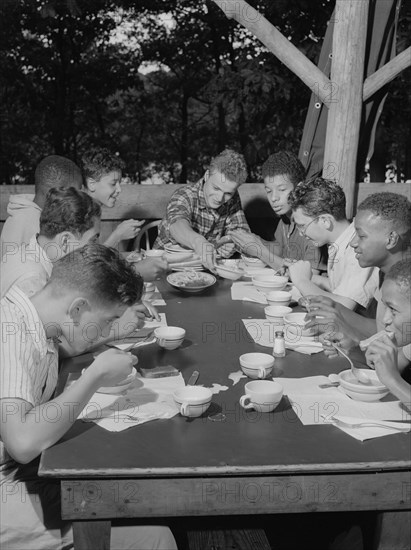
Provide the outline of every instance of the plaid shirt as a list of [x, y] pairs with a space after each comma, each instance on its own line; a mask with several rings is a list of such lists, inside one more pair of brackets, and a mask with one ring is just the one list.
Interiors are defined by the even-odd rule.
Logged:
[[[232, 198], [216, 210], [209, 208], [206, 202], [203, 187], [206, 180], [202, 179], [193, 185], [188, 185], [174, 193], [167, 207], [166, 215], [160, 224], [158, 238], [154, 244], [154, 248], [162, 249], [167, 245], [176, 243], [170, 233], [170, 226], [179, 219], [186, 219], [194, 231], [200, 234], [207, 239], [210, 243], [214, 244], [223, 236], [228, 232], [240, 228], [250, 232], [249, 227], [242, 209], [241, 203], [238, 191], [236, 191]], [[224, 256], [224, 252], [220, 248], [219, 252]]]

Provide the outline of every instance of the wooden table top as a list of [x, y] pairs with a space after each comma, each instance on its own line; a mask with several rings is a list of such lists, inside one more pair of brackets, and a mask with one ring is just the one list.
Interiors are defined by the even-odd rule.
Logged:
[[[200, 372], [199, 384], [210, 386], [214, 383], [229, 386], [228, 390], [214, 395], [211, 407], [203, 417], [190, 419], [178, 415], [168, 420], [157, 420], [116, 433], [107, 431], [94, 424], [77, 421], [59, 442], [42, 454], [39, 475], [69, 478], [80, 477], [149, 477], [252, 475], [322, 472], [373, 471], [410, 468], [411, 462], [411, 434], [400, 434], [359, 442], [332, 426], [305, 426], [301, 424], [285, 396], [275, 412], [267, 414], [245, 411], [238, 403], [248, 379], [242, 379], [234, 387], [227, 374], [239, 370], [238, 357], [243, 353], [255, 351], [270, 353], [269, 349], [257, 345], [249, 338], [241, 319], [264, 317], [263, 306], [258, 304], [231, 300], [230, 291], [231, 282], [219, 279], [216, 285], [203, 294], [195, 295], [183, 294], [163, 282], [158, 285], [168, 306], [159, 309], [166, 312], [168, 324], [185, 327], [187, 336], [182, 347], [173, 351], [164, 351], [155, 344], [137, 349], [139, 365], [148, 367], [171, 364], [180, 370], [186, 382], [194, 369]], [[329, 360], [322, 353], [309, 356], [287, 351], [286, 357], [275, 361], [274, 376], [281, 384], [281, 377], [300, 377], [338, 372], [347, 369], [344, 358]], [[67, 362], [60, 377], [63, 384], [68, 372], [79, 371], [89, 360], [85, 356]], [[220, 411], [226, 416], [223, 422], [210, 421], [207, 416]]]

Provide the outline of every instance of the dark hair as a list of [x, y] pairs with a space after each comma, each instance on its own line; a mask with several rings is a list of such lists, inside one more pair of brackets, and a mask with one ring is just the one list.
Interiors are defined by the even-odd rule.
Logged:
[[226, 176], [231, 181], [241, 184], [245, 182], [247, 178], [247, 166], [243, 155], [231, 149], [226, 149], [221, 153], [212, 159], [209, 166], [210, 173], [217, 171]]
[[271, 155], [270, 155], [263, 165], [262, 168], [262, 178], [272, 178], [279, 175], [284, 175], [288, 177], [293, 185], [295, 186], [299, 183], [304, 180], [305, 174], [305, 169], [301, 162], [295, 154], [287, 151], [280, 151]]
[[391, 223], [393, 229], [403, 236], [411, 231], [411, 204], [407, 197], [400, 194], [389, 192], [382, 192], [370, 195], [359, 204], [357, 211], [369, 211], [383, 220]]
[[100, 149], [93, 149], [84, 154], [82, 158], [82, 167], [84, 176], [86, 179], [91, 179], [98, 181], [104, 176], [113, 171], [118, 171], [120, 172], [124, 169], [125, 165], [121, 158], [117, 155], [105, 148]]
[[64, 231], [69, 231], [76, 236], [81, 236], [94, 225], [96, 218], [99, 219], [101, 215], [101, 207], [87, 194], [74, 188], [67, 188], [61, 187], [52, 189], [47, 193], [45, 203], [40, 216], [40, 234], [48, 238], [52, 238]]
[[62, 294], [66, 290], [76, 290], [94, 303], [113, 304], [123, 304], [129, 306], [141, 299], [143, 288], [143, 278], [135, 272], [129, 263], [122, 259], [119, 253], [114, 249], [95, 243], [89, 243], [83, 247], [73, 250], [54, 263], [51, 276], [47, 284], [53, 287], [56, 294]]
[[411, 257], [406, 259], [402, 260], [393, 265], [387, 274], [384, 280], [391, 280], [395, 282], [398, 286], [401, 293], [409, 298], [411, 297]]
[[315, 217], [325, 214], [331, 214], [337, 222], [346, 218], [345, 210], [346, 206], [346, 200], [344, 192], [340, 186], [334, 181], [318, 177], [305, 182], [300, 183], [296, 187], [290, 194], [288, 200], [292, 210], [296, 210], [297, 208], [301, 207], [305, 215]]
[[56, 155], [50, 155], [41, 160], [35, 170], [34, 178], [35, 180], [35, 190], [36, 194], [46, 194], [49, 189], [57, 187], [74, 187], [80, 190], [83, 184], [83, 177], [80, 169], [74, 162], [67, 158]]

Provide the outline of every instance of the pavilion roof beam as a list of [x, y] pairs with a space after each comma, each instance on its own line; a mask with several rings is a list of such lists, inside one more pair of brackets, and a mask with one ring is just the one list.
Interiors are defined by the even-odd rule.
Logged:
[[307, 85], [314, 94], [328, 107], [333, 98], [329, 91], [332, 87], [331, 82], [317, 66], [313, 63], [296, 47], [274, 26], [261, 14], [251, 6], [244, 0], [212, 0], [216, 3], [229, 19], [233, 19], [253, 33], [267, 48], [271, 52]]
[[395, 78], [402, 71], [411, 66], [411, 46], [410, 46], [387, 63], [364, 81], [363, 92], [363, 101], [367, 100], [375, 93]]

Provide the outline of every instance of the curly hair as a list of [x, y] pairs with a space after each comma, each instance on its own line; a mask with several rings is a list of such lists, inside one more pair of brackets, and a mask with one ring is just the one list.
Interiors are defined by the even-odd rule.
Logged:
[[370, 195], [360, 203], [357, 210], [360, 211], [369, 211], [383, 220], [392, 224], [392, 228], [400, 234], [404, 235], [410, 232], [411, 228], [411, 204], [407, 197], [400, 194], [389, 192], [383, 192]]
[[346, 218], [345, 210], [346, 206], [346, 198], [343, 190], [336, 182], [319, 177], [301, 183], [290, 193], [288, 201], [293, 211], [300, 207], [306, 215], [313, 217], [319, 216], [323, 214], [331, 214], [337, 222]]
[[88, 243], [83, 247], [73, 250], [54, 263], [52, 273], [47, 285], [53, 287], [55, 295], [60, 295], [69, 290], [75, 290], [82, 294], [95, 304], [123, 304], [128, 306], [132, 305], [141, 299], [143, 288], [143, 278], [135, 272], [129, 263], [120, 257], [119, 252], [111, 248], [95, 243]]
[[280, 151], [277, 153], [270, 155], [263, 165], [262, 168], [262, 175], [263, 179], [268, 178], [273, 178], [279, 175], [286, 175], [294, 186], [303, 181], [305, 177], [305, 169], [301, 162], [295, 154], [287, 151]]
[[107, 174], [113, 171], [117, 171], [121, 172], [125, 167], [125, 164], [119, 156], [104, 148], [100, 149], [94, 149], [89, 151], [83, 155], [81, 162], [83, 173], [86, 180], [90, 179], [98, 181]]
[[72, 187], [68, 188], [61, 187], [51, 189], [46, 196], [45, 204], [42, 210], [40, 218], [40, 234], [52, 239], [58, 234], [64, 231], [71, 231], [76, 237], [80, 236], [93, 227], [95, 220], [101, 218], [101, 208], [89, 195]]
[[247, 178], [247, 166], [243, 155], [231, 149], [226, 149], [221, 153], [212, 159], [209, 166], [210, 173], [218, 171], [231, 181], [241, 184], [245, 182]]
[[83, 183], [83, 177], [80, 168], [74, 162], [67, 158], [56, 155], [51, 155], [42, 159], [36, 167], [34, 177], [36, 194], [46, 194], [49, 189], [57, 187], [74, 187], [81, 190]]
[[386, 274], [385, 280], [391, 280], [395, 282], [398, 286], [401, 293], [409, 298], [411, 297], [411, 258], [407, 258], [398, 262], [391, 267], [390, 271]]

